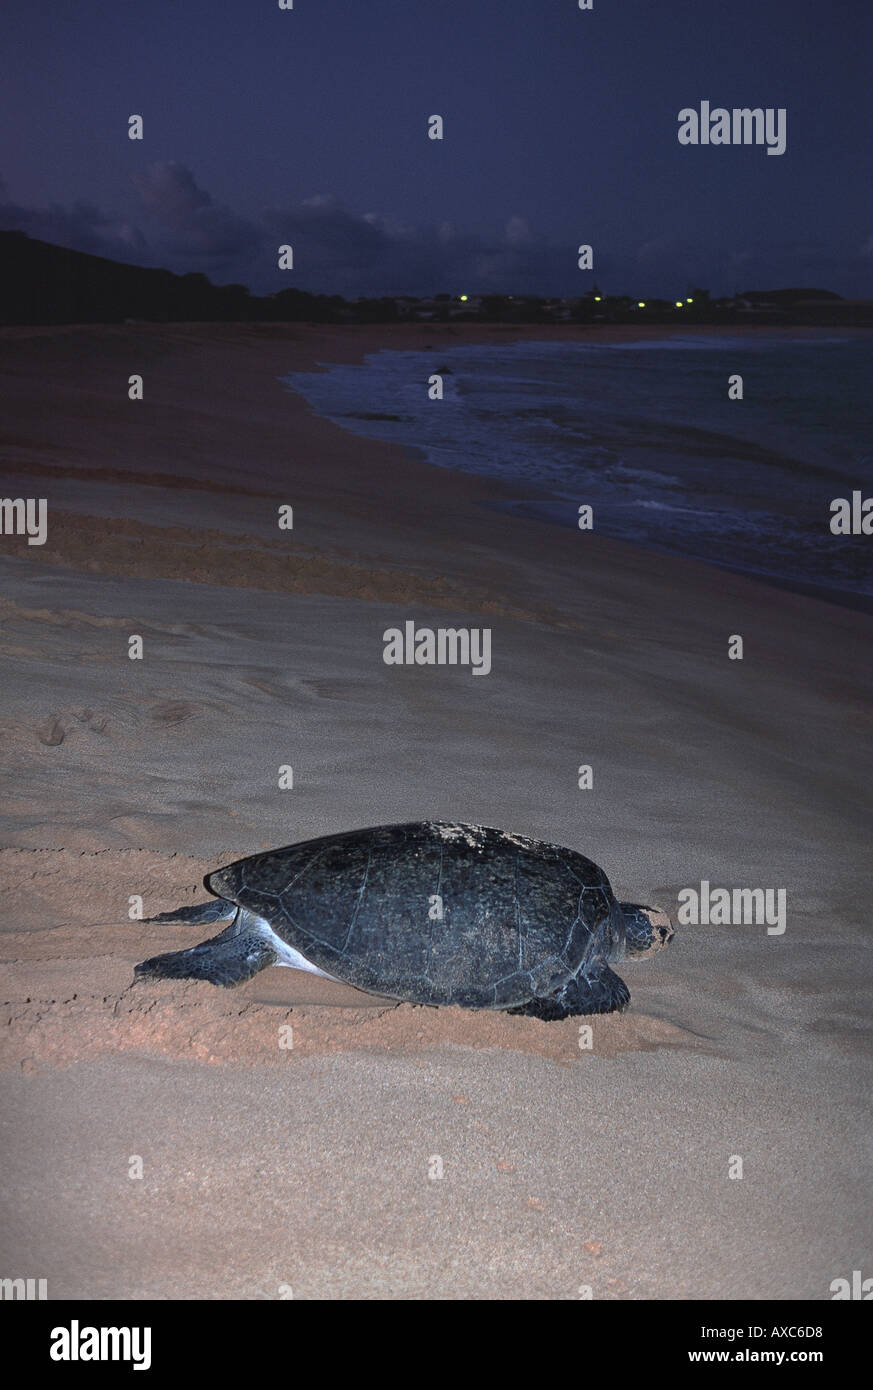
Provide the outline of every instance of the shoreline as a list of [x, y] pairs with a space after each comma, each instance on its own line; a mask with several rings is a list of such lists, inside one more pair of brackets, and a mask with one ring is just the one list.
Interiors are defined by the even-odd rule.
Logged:
[[[716, 559], [674, 548], [657, 540], [616, 533], [606, 535], [607, 540], [618, 540], [652, 555], [686, 559], [712, 569], [728, 571], [764, 585], [869, 614], [873, 612], [873, 595], [821, 578], [768, 573], [767, 569], [735, 563], [726, 557]], [[484, 478], [513, 492], [524, 492], [525, 497], [478, 502], [515, 517], [575, 530], [574, 522], [558, 518], [562, 503], [548, 485], [498, 474], [493, 471], [434, 463], [433, 467], [456, 474]], [[629, 326], [606, 326], [599, 346], [622, 345], [678, 338], [691, 344], [698, 337], [721, 340], [723, 336], [715, 326], [705, 326], [701, 333], [677, 327], [660, 335], [653, 330], [640, 332]], [[310, 409], [321, 412], [324, 419], [351, 433], [358, 433], [357, 421], [380, 418], [355, 411], [328, 412], [316, 396], [312, 402], [297, 378], [307, 372], [298, 370], [282, 383], [303, 395]], [[819, 337], [833, 343], [834, 337], [821, 331], [793, 333], [775, 328], [764, 330], [765, 338], [813, 342]], [[397, 440], [360, 430], [359, 438], [391, 443], [414, 450], [424, 464], [430, 464], [428, 447], [415, 445], [409, 438]], [[512, 337], [513, 345], [548, 342], [548, 332], [534, 336]], [[566, 335], [561, 341], [597, 347], [587, 333]], [[487, 343], [460, 343], [442, 344], [449, 351], [493, 345], [493, 339]], [[380, 345], [378, 351], [411, 351], [408, 344]], [[750, 338], [757, 331], [749, 327], [737, 336]], [[332, 369], [336, 364], [319, 364], [319, 371]], [[384, 416], [400, 422], [401, 416]], [[414, 428], [403, 431], [409, 436]], [[757, 558], [763, 560], [763, 550]]]
[[[448, 324], [314, 326], [249, 324], [67, 326], [0, 329], [0, 370], [5, 352], [25, 343], [64, 355], [65, 341], [74, 338], [123, 347], [134, 357], [143, 349], [171, 361], [204, 343], [220, 358], [215, 367], [222, 391], [232, 395], [234, 384], [227, 371], [235, 351], [262, 349], [272, 367], [285, 364], [270, 384], [251, 377], [247, 384], [262, 405], [269, 396], [270, 444], [278, 455], [283, 431], [290, 437], [304, 435], [304, 448], [329, 450], [332, 460], [342, 460], [347, 472], [341, 503], [355, 510], [356, 520], [378, 521], [372, 498], [392, 492], [407, 519], [420, 508], [422, 515], [442, 504], [448, 488], [456, 508], [469, 504], [503, 517], [505, 525], [547, 526], [552, 534], [575, 532], [544, 517], [520, 514], [514, 506], [521, 499], [551, 498], [549, 491], [509, 479], [496, 479], [430, 464], [421, 445], [391, 443], [356, 433], [353, 426], [321, 415], [283, 377], [284, 373], [329, 371], [333, 365], [361, 363], [367, 355], [383, 350], [437, 350], [440, 345], [536, 341], [584, 342], [595, 336], [603, 343], [624, 343], [692, 336], [723, 337], [719, 327], [699, 326], [693, 330], [650, 325], [561, 326]], [[30, 455], [18, 471], [7, 447], [0, 456], [10, 477], [32, 478], [69, 479], [86, 484], [277, 499], [286, 495], [278, 477], [286, 472], [304, 506], [313, 507], [312, 543], [305, 543], [304, 554], [353, 566], [368, 557], [348, 550], [349, 526], [331, 526], [307, 469], [272, 465], [243, 485], [230, 469], [221, 479], [211, 476], [207, 460], [173, 474], [162, 460], [159, 467], [146, 470], [120, 465], [97, 467], [71, 462], [67, 446], [65, 461], [51, 464]], [[755, 585], [866, 614], [873, 612], [873, 598], [815, 583], [797, 583], [648, 546], [636, 541], [591, 533], [586, 540], [595, 553], [615, 546], [637, 550], [644, 562], [700, 566], [708, 575], [733, 574]], [[80, 545], [66, 542], [54, 553], [51, 543], [42, 553], [74, 566], [89, 552], [91, 567], [101, 567], [100, 542], [83, 536]], [[785, 328], [743, 326], [744, 335], [785, 338], [786, 334], [814, 341], [831, 331], [814, 327]], [[5, 552], [38, 559], [37, 551], [7, 536]], [[474, 518], [461, 527], [456, 509], [454, 519], [461, 542], [478, 528]], [[348, 468], [360, 457], [360, 477], [349, 483]], [[143, 525], [140, 540], [146, 546], [156, 533]], [[118, 505], [112, 514], [135, 523], [136, 519]], [[846, 332], [873, 338], [873, 330], [855, 328]], [[193, 574], [211, 573], [208, 561]], [[569, 559], [566, 535], [560, 550]], [[343, 592], [332, 586], [315, 592]], [[68, 514], [63, 518], [68, 530], [73, 518]], [[179, 407], [167, 401], [168, 414]]]

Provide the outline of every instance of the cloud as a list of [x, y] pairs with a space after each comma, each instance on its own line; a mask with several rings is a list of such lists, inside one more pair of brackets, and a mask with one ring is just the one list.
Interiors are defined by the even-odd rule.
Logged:
[[213, 264], [223, 265], [252, 253], [262, 238], [262, 230], [225, 207], [215, 204], [209, 194], [198, 186], [190, 170], [176, 162], [152, 163], [141, 173], [132, 175], [132, 181], [139, 194], [152, 240], [171, 254], [188, 256], [198, 262], [198, 268]]
[[80, 201], [67, 208], [54, 203], [45, 209], [31, 209], [7, 200], [5, 184], [0, 181], [0, 224], [4, 229], [25, 231], [29, 236], [92, 254], [127, 260], [137, 259], [148, 250], [147, 240], [141, 231], [132, 221], [105, 214], [91, 204]]
[[[244, 216], [215, 201], [184, 164], [160, 161], [131, 176], [135, 199], [123, 215], [106, 213], [86, 202], [34, 210], [11, 202], [0, 181], [0, 225], [79, 250], [181, 272], [202, 271], [218, 283], [242, 282], [261, 295], [290, 287], [349, 296], [467, 291], [573, 295], [591, 287], [594, 277], [578, 272], [574, 236], [563, 246], [541, 240], [526, 218], [513, 213], [493, 239], [465, 232], [448, 220], [422, 227], [372, 211], [361, 214], [349, 210], [335, 196], [323, 193], [293, 199], [255, 216]], [[695, 244], [685, 237], [655, 236], [635, 245], [632, 231], [622, 243], [595, 247], [595, 274], [606, 291], [671, 296], [692, 284], [710, 287], [715, 295], [743, 288], [806, 283], [851, 295], [870, 283], [871, 243], [840, 256], [839, 251], [802, 243], [724, 247]], [[285, 243], [294, 247], [294, 272], [278, 270], [278, 250]]]
[[[307, 196], [267, 210], [257, 218], [242, 216], [215, 201], [186, 166], [175, 162], [156, 162], [131, 177], [137, 204], [122, 218], [81, 202], [67, 208], [31, 209], [0, 201], [0, 223], [7, 228], [18, 228], [35, 237], [88, 252], [184, 272], [200, 270], [222, 281], [240, 280], [260, 294], [292, 286], [344, 295], [419, 294], [454, 290], [558, 293], [573, 278], [564, 271], [573, 262], [569, 253], [537, 243], [525, 218], [510, 216], [503, 235], [490, 240], [461, 232], [448, 220], [424, 228], [374, 212], [355, 214], [329, 193]], [[287, 243], [294, 247], [293, 279], [278, 270], [278, 247]]]

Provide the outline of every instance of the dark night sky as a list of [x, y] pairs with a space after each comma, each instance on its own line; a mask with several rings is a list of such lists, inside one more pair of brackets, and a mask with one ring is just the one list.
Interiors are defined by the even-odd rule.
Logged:
[[[873, 209], [871, 205], [873, 6], [867, 0], [596, 0], [593, 12], [578, 11], [575, 0], [296, 0], [293, 12], [280, 11], [274, 0], [154, 0], [44, 5], [5, 0], [0, 224], [82, 250], [247, 284], [259, 293], [290, 286], [349, 295], [495, 289], [572, 295], [590, 288], [593, 277], [575, 269], [575, 246], [594, 244], [596, 279], [608, 290], [673, 296], [694, 283], [722, 294], [745, 288], [806, 284], [873, 298]], [[703, 99], [719, 106], [788, 107], [788, 150], [775, 158], [762, 147], [680, 147], [676, 114]], [[295, 271], [275, 270], [277, 245], [294, 244]], [[427, 140], [426, 120], [434, 112], [446, 120], [445, 141]], [[144, 115], [145, 141], [127, 140], [127, 116]]]

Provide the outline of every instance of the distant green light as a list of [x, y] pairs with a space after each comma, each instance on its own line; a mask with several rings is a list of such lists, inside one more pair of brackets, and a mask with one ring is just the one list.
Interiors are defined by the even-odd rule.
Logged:
[[467, 302], [468, 298], [467, 294], [463, 294], [459, 296], [459, 298], [462, 302]]
[[637, 307], [641, 308], [645, 308], [647, 304], [643, 301], [639, 301]]
[[595, 302], [601, 302], [602, 298], [599, 294], [594, 296]]
[[675, 302], [676, 307], [684, 307], [683, 304], [683, 300], [679, 300]]
[[692, 298], [687, 298], [685, 302], [688, 304], [693, 304], [693, 302], [694, 302]]

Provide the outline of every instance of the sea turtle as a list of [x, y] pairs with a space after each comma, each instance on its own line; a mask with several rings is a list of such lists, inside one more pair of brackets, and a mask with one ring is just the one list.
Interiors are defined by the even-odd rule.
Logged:
[[419, 1004], [502, 1010], [548, 1020], [624, 1009], [629, 1001], [629, 990], [607, 962], [650, 955], [674, 936], [669, 917], [658, 909], [617, 902], [605, 873], [592, 861], [571, 849], [486, 827], [425, 821], [363, 829], [315, 839], [241, 859], [206, 876], [205, 884], [217, 900], [157, 915], [148, 921], [198, 923], [234, 918], [221, 934], [190, 949], [156, 956], [135, 967], [137, 978], [193, 978], [228, 987], [240, 983], [271, 964], [288, 965], [383, 996]]

